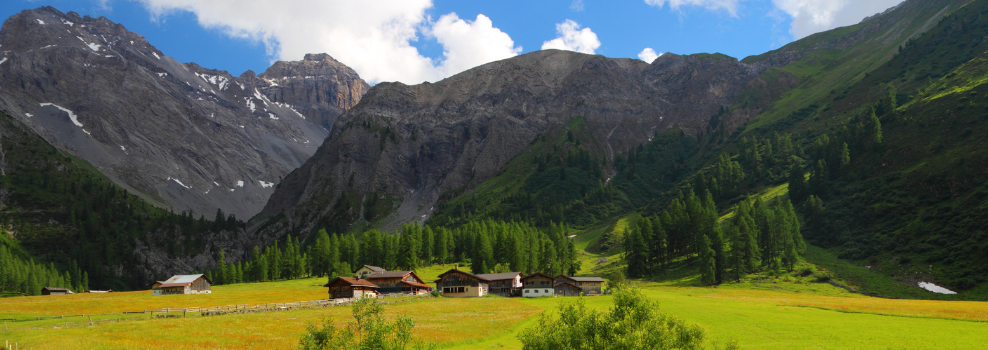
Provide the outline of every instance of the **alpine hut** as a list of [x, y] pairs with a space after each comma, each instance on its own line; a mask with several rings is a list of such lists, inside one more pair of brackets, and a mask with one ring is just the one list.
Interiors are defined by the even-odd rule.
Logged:
[[202, 274], [194, 275], [175, 275], [165, 281], [157, 281], [152, 286], [152, 295], [183, 294], [210, 294], [212, 281]]

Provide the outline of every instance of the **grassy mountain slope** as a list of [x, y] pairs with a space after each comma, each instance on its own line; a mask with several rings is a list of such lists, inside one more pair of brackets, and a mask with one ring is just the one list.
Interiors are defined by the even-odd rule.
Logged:
[[213, 246], [209, 244], [211, 232], [240, 229], [242, 223], [234, 220], [207, 221], [184, 215], [177, 215], [154, 207], [110, 182], [100, 172], [84, 161], [57, 150], [15, 119], [0, 112], [0, 146], [5, 151], [0, 166], [3, 170], [0, 180], [0, 221], [4, 238], [0, 243], [8, 246], [23, 259], [34, 259], [45, 264], [52, 263], [64, 270], [88, 272], [90, 288], [125, 290], [146, 287], [153, 279], [161, 277], [163, 266], [156, 266], [148, 261], [150, 255], [179, 256], [212, 255]]
[[[848, 260], [894, 278], [896, 283], [915, 286], [919, 281], [933, 281], [972, 296], [984, 295], [988, 261], [987, 217], [981, 213], [988, 204], [986, 137], [988, 133], [988, 96], [986, 56], [988, 31], [988, 1], [976, 1], [944, 18], [926, 33], [908, 42], [896, 56], [838, 93], [815, 100], [814, 104], [827, 107], [810, 117], [797, 121], [780, 120], [770, 113], [756, 118], [752, 125], [761, 125], [756, 129], [792, 133], [808, 144], [823, 135], [850, 143], [852, 161], [849, 168], [833, 177], [819, 193], [826, 209], [820, 227], [810, 228], [807, 238]], [[871, 107], [879, 108], [883, 139], [880, 145], [856, 145], [855, 132]], [[880, 111], [894, 95], [900, 107], [893, 111]]]

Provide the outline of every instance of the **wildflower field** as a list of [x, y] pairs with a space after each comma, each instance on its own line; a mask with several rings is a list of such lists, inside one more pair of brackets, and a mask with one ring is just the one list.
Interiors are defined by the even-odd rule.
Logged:
[[[659, 302], [661, 311], [699, 325], [705, 329], [712, 344], [735, 340], [745, 349], [975, 349], [988, 343], [988, 303], [881, 299], [852, 294], [826, 284], [808, 284], [780, 279], [751, 281], [714, 288], [678, 287], [675, 282], [639, 284], [647, 296]], [[347, 306], [242, 314], [156, 318], [144, 314], [122, 315], [126, 311], [189, 307], [209, 307], [237, 304], [281, 303], [325, 298], [324, 279], [303, 279], [293, 281], [217, 286], [211, 295], [152, 296], [149, 291], [45, 297], [17, 297], [0, 299], [0, 319], [19, 319], [67, 315], [63, 318], [7, 323], [7, 331], [0, 331], [0, 342], [17, 343], [20, 349], [141, 349], [170, 347], [188, 349], [293, 349], [307, 325], [329, 319], [340, 323], [349, 322], [351, 309]], [[452, 349], [520, 348], [517, 333], [535, 323], [540, 312], [555, 310], [559, 303], [573, 302], [574, 298], [543, 298], [533, 299], [487, 297], [474, 299], [425, 298], [412, 300], [396, 298], [386, 311], [410, 316], [416, 324], [413, 332], [417, 338]], [[609, 308], [613, 299], [608, 296], [586, 297], [587, 306], [600, 309]], [[422, 272], [430, 279], [442, 268]], [[89, 317], [72, 315], [93, 315], [94, 325], [89, 325]]]

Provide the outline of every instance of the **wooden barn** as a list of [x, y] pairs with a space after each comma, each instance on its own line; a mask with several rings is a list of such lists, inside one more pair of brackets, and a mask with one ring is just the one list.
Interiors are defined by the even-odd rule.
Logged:
[[555, 296], [569, 297], [570, 296], [581, 296], [583, 292], [579, 285], [569, 280], [565, 280], [554, 285]]
[[521, 280], [522, 276], [521, 272], [509, 272], [505, 273], [483, 274], [477, 275], [477, 277], [488, 280], [488, 293], [509, 297], [512, 296], [520, 295], [522, 284]]
[[445, 297], [481, 297], [487, 294], [490, 281], [484, 278], [454, 268], [440, 275], [436, 282], [437, 290], [441, 291]]
[[535, 273], [531, 275], [523, 277], [521, 280], [523, 287], [522, 297], [545, 297], [554, 296], [554, 291], [555, 279], [551, 276], [540, 273]]
[[368, 265], [364, 265], [359, 268], [353, 272], [355, 277], [361, 279], [367, 279], [367, 277], [373, 274], [387, 272], [386, 270], [380, 267]]
[[62, 295], [75, 294], [70, 290], [65, 288], [51, 287], [44, 287], [41, 291], [42, 296], [43, 295]]
[[561, 275], [556, 277], [556, 286], [567, 282], [579, 288], [582, 295], [587, 296], [602, 295], [602, 288], [604, 281], [601, 277], [572, 277]]
[[328, 288], [328, 292], [331, 299], [347, 299], [351, 298], [358, 299], [365, 297], [376, 297], [379, 295], [378, 291], [379, 287], [373, 283], [369, 282], [368, 280], [345, 277], [338, 277], [323, 286]]
[[378, 292], [382, 294], [412, 293], [417, 294], [429, 293], [430, 287], [412, 271], [386, 271], [367, 275], [366, 280], [378, 286]]
[[212, 281], [202, 274], [195, 275], [175, 275], [165, 281], [157, 281], [152, 286], [152, 295], [185, 294], [210, 294]]

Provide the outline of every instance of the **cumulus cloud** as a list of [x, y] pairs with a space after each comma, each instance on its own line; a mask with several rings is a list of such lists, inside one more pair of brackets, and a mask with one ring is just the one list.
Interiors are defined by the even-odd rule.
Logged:
[[476, 20], [471, 22], [460, 19], [454, 12], [443, 16], [433, 25], [429, 33], [444, 47], [444, 61], [440, 67], [443, 74], [447, 76], [493, 61], [512, 57], [517, 55], [522, 51], [522, 47], [515, 47], [513, 41], [509, 35], [494, 27], [492, 21], [482, 14], [477, 16]]
[[[179, 10], [195, 13], [201, 26], [220, 30], [231, 36], [262, 41], [273, 58], [281, 60], [299, 60], [307, 53], [325, 52], [354, 69], [368, 82], [397, 81], [411, 84], [438, 80], [476, 65], [517, 55], [522, 49], [515, 47], [510, 37], [495, 27], [490, 19], [481, 15], [473, 21], [462, 20], [455, 14], [446, 14], [434, 23], [426, 15], [426, 10], [433, 6], [431, 0], [386, 0], [364, 1], [340, 0], [280, 0], [139, 0], [157, 19]], [[422, 37], [434, 38], [444, 47], [444, 58], [435, 60], [424, 56], [411, 44]]]
[[650, 64], [657, 58], [663, 54], [661, 53], [657, 53], [651, 48], [645, 48], [638, 54], [638, 58]]
[[573, 0], [570, 7], [571, 10], [576, 12], [580, 12], [584, 10], [585, 6], [584, 0]]
[[601, 43], [595, 33], [589, 28], [582, 28], [577, 22], [568, 19], [556, 25], [558, 37], [554, 39], [544, 42], [541, 48], [543, 50], [550, 49], [554, 49], [574, 51], [589, 54], [594, 54], [596, 49], [600, 47]]
[[[773, 0], [774, 5], [780, 10], [788, 14], [793, 20], [790, 31], [794, 38], [799, 39], [815, 33], [858, 23], [864, 18], [886, 10], [901, 3], [904, 0], [870, 0], [866, 1], [854, 0]], [[661, 1], [659, 0], [645, 0], [649, 1]]]
[[697, 6], [712, 10], [725, 10], [733, 16], [737, 16], [737, 11], [740, 0], [644, 0], [645, 3], [651, 6], [662, 8], [667, 2], [672, 9], [678, 10], [683, 6]]

